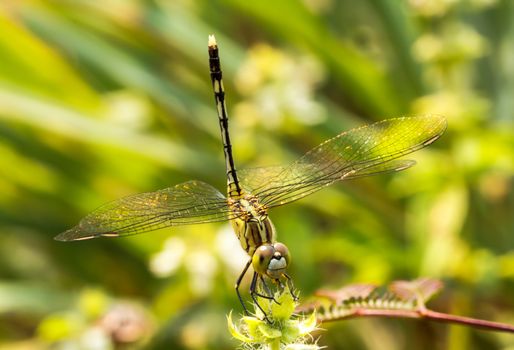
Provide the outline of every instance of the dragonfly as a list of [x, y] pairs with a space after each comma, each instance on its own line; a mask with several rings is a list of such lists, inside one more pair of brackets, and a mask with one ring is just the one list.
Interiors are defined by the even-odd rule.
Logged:
[[249, 314], [239, 290], [243, 278], [251, 266], [254, 270], [249, 292], [254, 302], [268, 321], [267, 315], [257, 301], [257, 297], [275, 300], [265, 280], [284, 287], [283, 281], [288, 283], [292, 294], [292, 281], [286, 270], [291, 262], [291, 255], [286, 245], [276, 240], [276, 230], [268, 214], [269, 209], [296, 201], [336, 182], [385, 173], [401, 171], [413, 166], [416, 162], [399, 158], [429, 145], [439, 138], [446, 129], [446, 119], [441, 116], [423, 116], [388, 119], [344, 132], [320, 144], [289, 165], [239, 170], [235, 167], [228, 125], [228, 119], [218, 46], [214, 36], [210, 34], [208, 42], [209, 68], [223, 145], [227, 182], [226, 196], [212, 186], [202, 181], [193, 180], [160, 190], [128, 196], [103, 205], [86, 216], [74, 227], [54, 237], [60, 241], [75, 241], [101, 237], [126, 236], [174, 226], [230, 221], [241, 246], [249, 258], [235, 284], [235, 290], [245, 312]]

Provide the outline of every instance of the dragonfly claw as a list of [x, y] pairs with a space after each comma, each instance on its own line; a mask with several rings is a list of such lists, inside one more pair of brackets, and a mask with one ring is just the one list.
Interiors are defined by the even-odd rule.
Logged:
[[299, 300], [299, 298], [298, 294], [295, 294], [295, 289], [292, 280], [292, 278], [288, 275], [284, 273], [283, 276], [287, 279], [287, 283], [288, 285], [289, 291], [292, 297], [295, 302]]

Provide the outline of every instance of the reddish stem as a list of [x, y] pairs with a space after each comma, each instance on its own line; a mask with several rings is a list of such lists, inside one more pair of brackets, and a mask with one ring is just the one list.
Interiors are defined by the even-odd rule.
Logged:
[[377, 317], [400, 318], [426, 319], [439, 322], [458, 324], [489, 330], [514, 333], [514, 326], [507, 324], [460, 316], [436, 312], [428, 309], [414, 310], [395, 310], [377, 309], [357, 308], [351, 313], [337, 318], [325, 319], [321, 318], [321, 321], [326, 322], [358, 317]]
[[424, 315], [428, 319], [440, 322], [454, 323], [459, 324], [481, 328], [487, 330], [502, 331], [507, 332], [514, 333], [514, 326], [508, 324], [490, 321], [461, 316], [454, 315], [442, 313], [430, 310], [425, 310]]

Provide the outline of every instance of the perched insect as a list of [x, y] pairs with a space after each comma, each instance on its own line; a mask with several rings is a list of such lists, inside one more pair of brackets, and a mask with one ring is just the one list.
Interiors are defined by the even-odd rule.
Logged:
[[[236, 283], [235, 289], [243, 308], [247, 311], [239, 291], [241, 281], [250, 266], [254, 269], [250, 290], [251, 297], [260, 309], [256, 296], [273, 299], [264, 276], [281, 285], [286, 280], [292, 289], [290, 277], [286, 273], [291, 257], [287, 247], [282, 243], [277, 242], [275, 229], [268, 215], [268, 210], [305, 197], [337, 181], [362, 177], [387, 172], [401, 171], [415, 165], [414, 161], [396, 159], [402, 156], [423, 148], [438, 139], [447, 127], [445, 118], [438, 116], [408, 117], [386, 120], [344, 132], [322, 143], [291, 164], [283, 166], [236, 171], [233, 160], [218, 49], [214, 36], [210, 36], [208, 46], [210, 73], [218, 115], [226, 164], [227, 188], [227, 198], [212, 186], [200, 181], [190, 181], [162, 190], [125, 197], [100, 207], [81, 220], [78, 225], [58, 235], [55, 239], [63, 241], [83, 240], [103, 236], [125, 236], [172, 226], [225, 221], [230, 220], [242, 247], [250, 257]], [[266, 295], [258, 291], [260, 282]]]

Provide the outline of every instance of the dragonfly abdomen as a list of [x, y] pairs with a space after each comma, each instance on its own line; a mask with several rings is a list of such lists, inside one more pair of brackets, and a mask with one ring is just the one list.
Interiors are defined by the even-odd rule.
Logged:
[[225, 94], [223, 86], [220, 62], [217, 45], [213, 36], [209, 36], [209, 48], [208, 46], [210, 72], [219, 121], [226, 165], [226, 171], [228, 190], [228, 196], [232, 198], [237, 198], [241, 196], [242, 192], [237, 176], [236, 170], [232, 154], [232, 149], [228, 127], [228, 117], [225, 104]]

